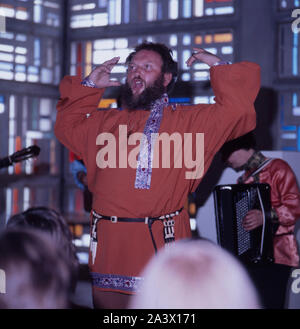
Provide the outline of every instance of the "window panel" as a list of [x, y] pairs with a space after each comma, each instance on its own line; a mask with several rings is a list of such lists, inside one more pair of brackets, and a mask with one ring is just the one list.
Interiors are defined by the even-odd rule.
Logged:
[[190, 18], [192, 13], [192, 0], [183, 0], [183, 17], [186, 18]]
[[[8, 39], [0, 33], [0, 79], [7, 80], [26, 81], [34, 83], [58, 84], [58, 79], [54, 80], [54, 76], [57, 76], [57, 64], [59, 64], [59, 57], [60, 50], [58, 46], [58, 40], [47, 37], [41, 37], [37, 38], [32, 35], [27, 36], [10, 32]], [[42, 49], [46, 53], [42, 55]]]
[[300, 53], [299, 50], [299, 33], [292, 32], [290, 24], [280, 24], [278, 32], [279, 32], [279, 38], [278, 59], [279, 57], [278, 64], [278, 74], [280, 78], [297, 78], [299, 75]]
[[4, 95], [1, 95], [0, 93], [0, 114], [3, 114], [5, 111], [5, 99]]
[[44, 24], [55, 27], [59, 27], [60, 25], [61, 5], [61, 1], [57, 0], [47, 1], [43, 0], [25, 1], [20, 0], [8, 1], [3, 0], [0, 4], [0, 12], [6, 17], [14, 18], [20, 20], [32, 21], [35, 23]]
[[[13, 30], [2, 30], [3, 24], [0, 20], [0, 83], [4, 87], [0, 95], [0, 114], [1, 118], [0, 141], [0, 157], [5, 157], [20, 149], [35, 144], [41, 148], [40, 155], [35, 159], [29, 159], [0, 170], [7, 181], [0, 189], [0, 196], [3, 201], [0, 217], [0, 228], [9, 217], [16, 212], [24, 210], [31, 206], [43, 205], [57, 209], [60, 204], [60, 193], [57, 192], [61, 147], [54, 136], [55, 109], [58, 96], [48, 97], [44, 95], [55, 93], [55, 88], [46, 86], [49, 84], [57, 86], [61, 78], [61, 62], [60, 35], [61, 9], [63, 2], [59, 0], [34, 0], [30, 1], [12, 0], [0, 1], [0, 14], [12, 18]], [[10, 88], [10, 79], [21, 83], [22, 88], [15, 88], [15, 84]], [[87, 0], [84, 4], [88, 11], [91, 7]], [[46, 84], [43, 86], [33, 86], [32, 83], [39, 84]], [[44, 96], [37, 95], [41, 89]], [[29, 91], [28, 95], [24, 95], [25, 91]], [[32, 175], [29, 180], [26, 175]], [[9, 188], [2, 188], [5, 184]], [[36, 91], [36, 97], [32, 96]]]
[[157, 0], [148, 0], [147, 2], [146, 13], [147, 21], [153, 21], [157, 20], [158, 7], [158, 3]]
[[280, 119], [280, 130], [281, 128], [280, 137], [280, 148], [283, 150], [300, 151], [300, 95], [299, 91], [293, 91], [281, 92], [279, 95]]
[[286, 10], [290, 10], [298, 7], [299, 9], [300, 5], [300, 1], [298, 0], [277, 0], [277, 10], [282, 11]]
[[[185, 76], [178, 78], [184, 81], [188, 80], [188, 76], [195, 81], [209, 80], [209, 67], [205, 64], [201, 63], [197, 63], [190, 68], [186, 67], [186, 61], [191, 55], [191, 49], [200, 45], [208, 51], [219, 56], [228, 61], [233, 61], [233, 35], [232, 31], [224, 31], [216, 32], [198, 33], [195, 35], [190, 33], [168, 34], [161, 34], [154, 36], [148, 35], [118, 39], [99, 39], [80, 43], [84, 49], [89, 43], [92, 50], [92, 65], [98, 65], [116, 56], [120, 56], [119, 64], [113, 69], [112, 76], [116, 79], [124, 80], [126, 69], [124, 65], [126, 59], [132, 50], [136, 45], [144, 40], [150, 40], [154, 42], [161, 42], [166, 44], [172, 49], [174, 58], [179, 64], [179, 71]], [[74, 64], [77, 63], [77, 67], [83, 67], [89, 65], [90, 60], [87, 54], [83, 54], [81, 50], [75, 54], [75, 42], [71, 47], [72, 51], [71, 56], [71, 63], [70, 72], [74, 75]], [[191, 74], [189, 75], [185, 74], [188, 70]], [[83, 78], [82, 74], [78, 72], [79, 75]], [[86, 70], [85, 76], [89, 73]]]
[[[8, 129], [4, 129], [0, 131], [0, 137], [1, 141], [7, 141], [7, 147], [0, 150], [0, 158], [11, 154], [22, 148], [35, 144], [39, 145], [41, 149], [41, 153], [37, 159], [21, 162], [19, 166], [19, 173], [33, 174], [38, 169], [44, 173], [52, 173], [57, 172], [57, 164], [56, 162], [57, 156], [53, 156], [53, 151], [56, 155], [58, 151], [58, 142], [54, 139], [53, 130], [55, 119], [53, 116], [53, 110], [57, 101], [56, 99], [33, 97], [18, 95], [10, 95], [8, 105]], [[5, 106], [5, 95], [0, 95], [0, 114], [4, 114], [6, 109]], [[8, 174], [14, 174], [16, 166], [12, 166], [7, 169]], [[19, 126], [17, 122], [23, 122]], [[1, 170], [5, 172], [6, 169]]]
[[179, 10], [178, 5], [179, 7], [179, 1], [177, 0], [169, 0], [169, 15], [168, 15], [170, 19], [177, 19], [179, 15]]
[[71, 0], [71, 20], [70, 24], [71, 28], [85, 28], [95, 26], [100, 26], [124, 24], [128, 24], [138, 22], [151, 22], [164, 19], [176, 20], [177, 19], [188, 19], [192, 17], [199, 17], [215, 15], [225, 15], [234, 14], [234, 0], [222, 1], [192, 0], [148, 0], [140, 1], [132, 6], [130, 0], [125, 0], [89, 1], [86, 5], [76, 0]]

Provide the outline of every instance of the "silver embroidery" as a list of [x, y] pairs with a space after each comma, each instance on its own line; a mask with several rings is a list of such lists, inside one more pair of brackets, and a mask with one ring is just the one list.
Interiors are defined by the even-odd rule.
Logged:
[[168, 97], [165, 93], [160, 99], [156, 100], [152, 106], [149, 117], [146, 123], [144, 130], [144, 137], [141, 142], [140, 151], [137, 163], [136, 175], [135, 186], [136, 189], [150, 189], [152, 172], [152, 166], [155, 142], [158, 135], [163, 114], [163, 110], [166, 105], [168, 105]]
[[125, 276], [110, 274], [104, 274], [93, 272], [91, 272], [93, 286], [100, 288], [119, 290], [129, 291], [132, 292], [139, 291], [139, 288], [141, 283], [143, 279], [142, 277], [137, 277]]

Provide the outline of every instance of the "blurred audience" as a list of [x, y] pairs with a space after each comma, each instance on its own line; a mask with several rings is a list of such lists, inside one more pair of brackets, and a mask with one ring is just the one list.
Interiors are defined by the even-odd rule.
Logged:
[[233, 256], [223, 249], [209, 241], [203, 240], [187, 240], [178, 242], [171, 248], [160, 250], [157, 255], [153, 257], [146, 267], [141, 275], [144, 279], [139, 291], [131, 300], [130, 308], [139, 309], [221, 309], [247, 309], [260, 308], [260, 302], [256, 290], [245, 269]]
[[76, 284], [78, 277], [79, 265], [74, 244], [72, 242], [72, 235], [66, 221], [62, 215], [55, 210], [45, 207], [33, 207], [21, 213], [16, 214], [9, 219], [7, 224], [7, 228], [30, 228], [37, 229], [49, 235], [53, 243], [57, 248], [59, 252], [64, 254], [71, 278], [70, 283], [70, 292], [75, 292]]
[[58, 258], [57, 248], [53, 243], [48, 234], [32, 229], [18, 228], [4, 230], [0, 236], [0, 268], [5, 271], [5, 286], [6, 292], [0, 294], [0, 308], [9, 309], [45, 309], [68, 308], [68, 299], [70, 276], [70, 271], [63, 252]]

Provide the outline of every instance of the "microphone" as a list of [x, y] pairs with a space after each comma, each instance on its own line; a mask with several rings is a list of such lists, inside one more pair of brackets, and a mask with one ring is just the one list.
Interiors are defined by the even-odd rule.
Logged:
[[13, 164], [13, 163], [20, 162], [27, 159], [38, 156], [40, 152], [40, 148], [36, 145], [33, 145], [26, 148], [20, 150], [7, 157], [0, 159], [0, 169], [3, 168], [7, 167]]

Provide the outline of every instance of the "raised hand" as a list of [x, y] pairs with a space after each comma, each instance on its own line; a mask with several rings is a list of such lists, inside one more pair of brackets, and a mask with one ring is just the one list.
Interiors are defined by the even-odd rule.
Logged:
[[111, 71], [113, 68], [118, 62], [120, 58], [121, 57], [115, 57], [111, 59], [98, 66], [92, 71], [88, 77], [88, 79], [94, 83], [98, 88], [103, 88], [115, 86], [119, 86], [122, 84], [118, 81], [115, 81], [110, 78]]
[[193, 48], [194, 52], [190, 58], [186, 61], [186, 63], [188, 67], [192, 66], [193, 63], [197, 61], [200, 61], [210, 66], [211, 66], [222, 60], [217, 56], [201, 48]]

